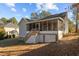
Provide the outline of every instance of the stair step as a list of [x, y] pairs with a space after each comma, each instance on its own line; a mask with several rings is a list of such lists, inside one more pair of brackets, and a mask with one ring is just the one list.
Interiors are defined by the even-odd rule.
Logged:
[[33, 31], [29, 32], [25, 37], [24, 40], [28, 40], [32, 35], [35, 35], [39, 33], [39, 31]]

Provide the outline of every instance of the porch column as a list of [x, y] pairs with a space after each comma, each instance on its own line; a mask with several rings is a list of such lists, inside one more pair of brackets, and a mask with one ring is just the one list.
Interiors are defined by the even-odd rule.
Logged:
[[37, 32], [37, 23], [35, 23], [35, 29]]
[[26, 24], [26, 31], [30, 31], [30, 24]]
[[33, 23], [31, 23], [31, 31], [33, 28]]
[[48, 20], [47, 22], [47, 32], [48, 30]]
[[37, 23], [34, 23], [34, 27], [35, 25], [34, 30], [38, 30], [36, 28]]
[[42, 32], [43, 30], [43, 22], [41, 22], [42, 28]]
[[40, 30], [40, 21], [39, 23], [39, 32]]
[[57, 32], [59, 29], [59, 20], [57, 20]]
[[59, 20], [57, 18], [57, 30], [56, 28], [57, 32], [57, 37], [56, 42], [59, 38], [59, 31], [58, 33], [59, 29]]

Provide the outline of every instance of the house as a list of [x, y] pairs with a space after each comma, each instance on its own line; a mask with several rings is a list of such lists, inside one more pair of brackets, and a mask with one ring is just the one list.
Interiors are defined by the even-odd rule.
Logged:
[[1, 19], [0, 21], [0, 27], [3, 27], [4, 25], [4, 23]]
[[11, 22], [4, 25], [5, 34], [6, 33], [8, 35], [12, 35], [15, 34], [13, 35], [18, 36], [19, 32], [19, 30], [18, 25], [14, 24]]
[[32, 43], [45, 42], [56, 42], [57, 40], [61, 40], [61, 39], [63, 36], [63, 34], [67, 34], [68, 32], [68, 25], [67, 12], [62, 12], [64, 13], [54, 14], [56, 15], [51, 15], [41, 19], [34, 20], [30, 20], [26, 18], [22, 18], [20, 22], [19, 23], [19, 35], [20, 37], [24, 37], [25, 42], [28, 43]]
[[4, 23], [1, 19], [0, 21], [0, 32], [3, 32], [4, 30], [3, 25], [4, 27]]
[[15, 36], [19, 36], [19, 28], [17, 24], [14, 24], [11, 22], [4, 23], [1, 19], [0, 21], [0, 32], [5, 31], [6, 35], [13, 35], [14, 33]]

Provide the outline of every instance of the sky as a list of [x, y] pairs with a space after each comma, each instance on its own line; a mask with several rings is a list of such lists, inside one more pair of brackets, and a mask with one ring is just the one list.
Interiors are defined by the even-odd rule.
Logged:
[[[16, 18], [19, 22], [23, 16], [24, 17], [30, 18], [31, 13], [34, 12], [38, 12], [39, 13], [43, 10], [48, 11], [52, 14], [60, 13], [68, 10], [68, 7], [72, 4], [66, 3], [0, 3], [0, 18], [5, 17], [5, 18], [9, 18], [16, 17]], [[69, 15], [70, 13], [69, 17], [73, 16], [72, 15], [70, 11]]]

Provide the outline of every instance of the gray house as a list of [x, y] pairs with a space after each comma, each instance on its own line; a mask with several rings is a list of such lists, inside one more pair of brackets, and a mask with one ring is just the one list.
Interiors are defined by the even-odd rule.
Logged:
[[67, 12], [63, 12], [63, 13], [52, 15], [48, 16], [44, 18], [35, 20], [31, 20], [24, 18], [23, 17], [19, 23], [19, 35], [20, 37], [24, 37], [24, 38], [27, 44], [28, 43], [32, 43], [45, 42], [56, 42], [58, 40], [62, 40], [60, 39], [64, 36], [62, 35], [68, 33], [68, 25]]

